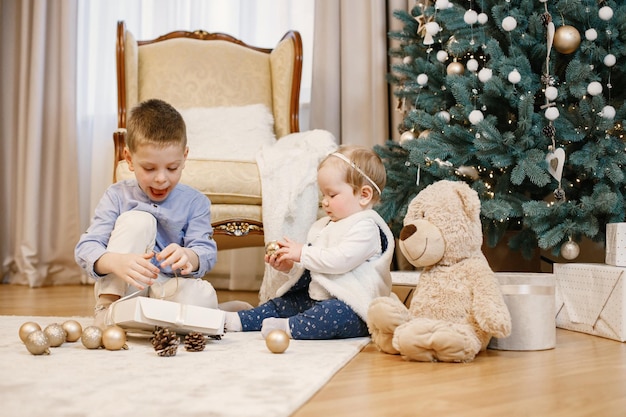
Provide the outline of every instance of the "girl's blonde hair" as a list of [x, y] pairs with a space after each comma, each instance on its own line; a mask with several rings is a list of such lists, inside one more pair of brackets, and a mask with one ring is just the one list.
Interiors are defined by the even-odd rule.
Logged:
[[318, 169], [324, 166], [331, 166], [345, 173], [345, 182], [351, 186], [356, 194], [362, 186], [367, 185], [371, 186], [374, 192], [371, 200], [375, 203], [380, 201], [380, 194], [378, 190], [382, 191], [386, 183], [386, 171], [383, 163], [379, 156], [371, 149], [364, 146], [352, 145], [342, 145], [336, 152], [346, 157], [348, 161], [343, 160], [335, 155], [331, 154], [326, 157], [320, 164]]

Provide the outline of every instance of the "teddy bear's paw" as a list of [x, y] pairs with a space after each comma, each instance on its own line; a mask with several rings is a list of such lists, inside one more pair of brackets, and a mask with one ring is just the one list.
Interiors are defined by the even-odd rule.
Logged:
[[398, 299], [391, 297], [380, 297], [373, 300], [368, 309], [368, 325], [380, 332], [392, 334], [398, 326], [409, 321], [409, 310]]
[[472, 331], [465, 326], [441, 321], [426, 319], [416, 319], [397, 328], [392, 343], [394, 347], [408, 360], [421, 361], [466, 362], [472, 361], [481, 348], [481, 344]]
[[373, 341], [380, 351], [391, 354], [396, 354], [400, 353], [392, 346], [392, 340], [395, 329], [400, 325], [406, 323], [409, 319], [408, 309], [398, 300], [391, 297], [381, 297], [374, 300], [369, 307], [367, 325]]

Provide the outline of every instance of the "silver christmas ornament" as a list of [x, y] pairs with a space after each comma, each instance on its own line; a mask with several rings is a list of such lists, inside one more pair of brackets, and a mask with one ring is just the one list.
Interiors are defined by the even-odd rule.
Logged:
[[66, 340], [67, 334], [61, 325], [57, 323], [53, 323], [45, 327], [44, 332], [48, 338], [50, 343], [50, 347], [57, 347], [62, 345]]
[[568, 260], [572, 260], [578, 257], [580, 250], [579, 246], [575, 241], [571, 240], [568, 240], [570, 241], [564, 243], [561, 247], [561, 254], [564, 258]]
[[31, 354], [36, 355], [40, 355], [44, 354], [46, 355], [50, 354], [49, 347], [50, 347], [50, 343], [44, 331], [40, 330], [36, 330], [28, 335], [24, 343], [27, 349]]
[[99, 327], [93, 326], [87, 326], [82, 333], [81, 337], [81, 341], [86, 348], [91, 349], [99, 349], [102, 345], [102, 331]]

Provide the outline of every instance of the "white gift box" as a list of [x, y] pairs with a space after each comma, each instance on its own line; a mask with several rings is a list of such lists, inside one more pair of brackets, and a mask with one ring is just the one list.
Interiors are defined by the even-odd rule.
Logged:
[[626, 267], [626, 223], [610, 223], [606, 225], [606, 240], [605, 263], [609, 265]]
[[[511, 335], [506, 338], [492, 338], [488, 347], [493, 349], [526, 351], [535, 350], [544, 350], [554, 348], [556, 344], [555, 299], [555, 278], [553, 274], [545, 273], [527, 273], [497, 272], [495, 275], [501, 286], [503, 297], [511, 315], [512, 325]], [[409, 287], [417, 285], [420, 275], [420, 271], [392, 271], [392, 284]]]
[[503, 350], [529, 351], [552, 349], [556, 346], [555, 297], [555, 276], [550, 273], [524, 273], [500, 272], [495, 274], [500, 284], [504, 300], [511, 315], [511, 334], [504, 338], [492, 338], [488, 346], [492, 349]]
[[569, 264], [555, 264], [557, 314], [556, 319], [557, 327], [586, 333], [616, 340], [622, 342], [626, 341], [626, 290], [624, 283], [626, 268], [603, 264], [567, 263]]
[[192, 332], [198, 332], [208, 335], [223, 335], [225, 314], [222, 310], [208, 308], [140, 296], [120, 300], [111, 305], [108, 319], [123, 328], [140, 330], [153, 331], [156, 326], [170, 328], [178, 333], [185, 334]]

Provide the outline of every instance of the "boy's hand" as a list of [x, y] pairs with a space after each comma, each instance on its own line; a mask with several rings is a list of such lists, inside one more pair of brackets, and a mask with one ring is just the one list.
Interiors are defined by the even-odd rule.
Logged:
[[141, 290], [145, 289], [145, 285], [152, 285], [158, 276], [159, 270], [156, 266], [151, 263], [150, 259], [154, 256], [153, 252], [142, 254], [124, 254], [107, 252], [96, 263], [96, 271], [101, 274], [107, 274], [112, 273], [129, 284]]
[[173, 243], [156, 255], [156, 259], [160, 262], [161, 267], [171, 266], [173, 271], [180, 270], [181, 274], [184, 275], [190, 274], [197, 268], [198, 262], [197, 255], [192, 250], [184, 248], [177, 244]]

